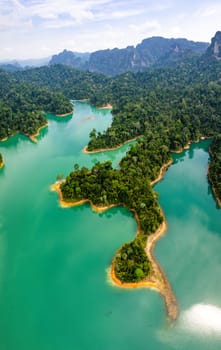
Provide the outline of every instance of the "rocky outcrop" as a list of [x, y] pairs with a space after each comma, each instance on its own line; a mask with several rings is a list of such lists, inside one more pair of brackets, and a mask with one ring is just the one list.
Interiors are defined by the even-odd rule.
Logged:
[[70, 51], [65, 50], [61, 53], [52, 57], [50, 64], [65, 64], [80, 69], [86, 69], [92, 72], [97, 72], [112, 76], [118, 75], [128, 71], [135, 71], [133, 72], [141, 71], [155, 65], [162, 66], [173, 65], [185, 58], [190, 54], [195, 55], [205, 53], [206, 50], [209, 44], [202, 42], [195, 42], [184, 39], [167, 39], [160, 37], [154, 37], [145, 39], [135, 47], [133, 46], [129, 46], [123, 49], [118, 49], [118, 48], [95, 51], [89, 55], [86, 62], [83, 58]]
[[220, 60], [221, 58], [221, 31], [217, 31], [214, 37], [213, 37], [211, 41], [211, 45], [208, 48], [206, 52], [206, 55], [209, 56], [216, 58], [214, 59]]

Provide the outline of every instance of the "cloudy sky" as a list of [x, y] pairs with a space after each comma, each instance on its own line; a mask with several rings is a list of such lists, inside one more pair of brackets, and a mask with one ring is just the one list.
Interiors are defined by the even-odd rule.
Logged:
[[65, 48], [73, 51], [84, 52], [89, 52], [104, 48], [125, 47], [129, 45], [135, 45], [145, 38], [153, 36], [176, 37], [184, 37], [197, 41], [209, 41], [216, 31], [221, 29], [221, 0], [215, 0], [0, 0], [0, 60], [10, 59], [37, 58], [46, 57], [59, 52]]

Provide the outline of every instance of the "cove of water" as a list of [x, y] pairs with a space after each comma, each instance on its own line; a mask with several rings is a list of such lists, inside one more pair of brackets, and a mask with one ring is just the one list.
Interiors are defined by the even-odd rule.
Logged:
[[5, 167], [0, 170], [0, 350], [85, 350], [89, 349], [100, 350], [147, 350], [184, 349], [219, 350], [221, 341], [221, 279], [219, 278], [221, 269], [221, 218], [207, 181], [208, 149], [208, 141], [192, 145], [190, 149], [174, 157], [174, 162], [161, 182], [154, 187], [160, 195], [160, 203], [165, 213], [168, 224], [167, 234], [156, 244], [155, 254], [165, 271], [178, 299], [180, 310], [179, 319], [172, 325], [167, 322], [163, 299], [159, 294], [148, 289], [132, 290], [122, 290], [109, 284], [107, 271], [115, 252], [123, 243], [132, 239], [136, 231], [136, 223], [131, 213], [122, 208], [114, 208], [103, 214], [94, 213], [88, 204], [73, 208], [60, 208], [57, 194], [50, 191], [50, 186], [61, 172], [66, 175], [72, 170], [75, 163], [91, 167], [95, 162], [111, 159], [116, 166], [128, 148], [126, 145], [119, 150], [98, 154], [87, 155], [82, 153], [82, 148], [87, 144], [89, 132], [94, 128], [102, 132], [111, 122], [111, 111], [98, 110], [85, 103], [75, 102], [75, 111], [73, 117], [61, 118], [49, 117], [49, 126], [42, 130], [37, 145], [23, 136], [17, 135], [0, 144], [0, 150], [5, 160]]

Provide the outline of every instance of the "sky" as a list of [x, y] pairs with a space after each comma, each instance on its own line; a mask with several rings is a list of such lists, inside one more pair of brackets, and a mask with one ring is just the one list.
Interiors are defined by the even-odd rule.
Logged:
[[210, 42], [216, 31], [221, 30], [221, 0], [215, 0], [0, 0], [0, 60], [38, 58], [47, 57], [67, 49], [72, 51], [85, 52], [92, 52], [97, 50], [117, 47], [121, 48], [131, 45], [135, 46], [145, 38], [156, 36], [170, 37], [178, 38], [183, 37], [190, 40]]

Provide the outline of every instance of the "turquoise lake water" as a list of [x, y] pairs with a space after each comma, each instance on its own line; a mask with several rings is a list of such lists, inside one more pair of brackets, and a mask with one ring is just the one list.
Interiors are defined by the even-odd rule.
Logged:
[[88, 204], [73, 208], [60, 208], [57, 194], [50, 191], [50, 185], [55, 181], [58, 174], [67, 175], [73, 168], [75, 163], [91, 167], [95, 162], [111, 159], [116, 167], [129, 146], [126, 145], [119, 150], [97, 154], [87, 155], [82, 153], [82, 148], [87, 144], [89, 132], [94, 128], [101, 131], [111, 123], [112, 117], [109, 110], [98, 110], [85, 103], [75, 102], [75, 111], [73, 117], [63, 118], [49, 117], [49, 126], [42, 131], [37, 144], [32, 143], [27, 137], [17, 135], [0, 144], [0, 150], [5, 160], [5, 167], [0, 170], [0, 350], [7, 350], [127, 350], [137, 349], [142, 350], [186, 349], [217, 350], [221, 348], [221, 217], [207, 181], [208, 151], [209, 142], [205, 141], [191, 146], [190, 150], [174, 156], [174, 162], [167, 172], [163, 180], [154, 187], [160, 195], [160, 203], [165, 213], [168, 224], [167, 234], [156, 244], [155, 254], [167, 275], [177, 297], [180, 308], [180, 317], [174, 324], [170, 324], [167, 319], [163, 300], [159, 294], [148, 289], [130, 290], [122, 290], [109, 284], [107, 271], [115, 252], [123, 243], [132, 239], [136, 231], [136, 223], [131, 213], [122, 208], [114, 208], [103, 214], [94, 213]]

